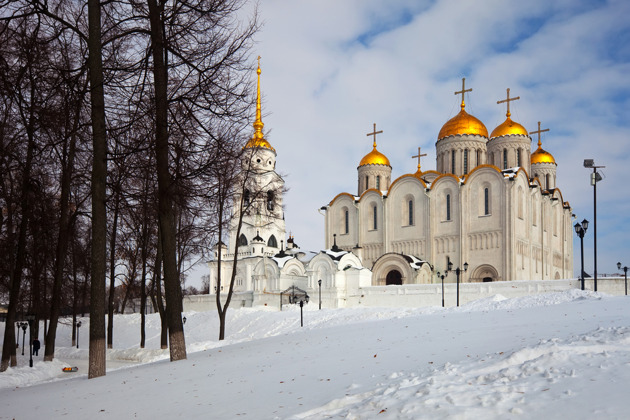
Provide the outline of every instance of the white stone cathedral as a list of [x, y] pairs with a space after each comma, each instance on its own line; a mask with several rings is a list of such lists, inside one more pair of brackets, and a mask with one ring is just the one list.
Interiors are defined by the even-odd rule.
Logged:
[[[509, 98], [497, 103], [507, 103], [507, 119], [489, 134], [482, 122], [465, 111], [464, 94], [471, 91], [462, 84], [461, 112], [445, 123], [436, 138], [437, 170], [422, 171], [420, 161], [423, 155], [418, 148], [418, 171], [392, 179], [392, 168], [387, 157], [377, 150], [377, 126], [368, 136], [374, 136], [373, 150], [361, 159], [357, 169], [358, 190], [356, 194], [341, 192], [324, 207], [326, 249], [308, 261], [290, 236], [287, 240], [282, 208], [283, 180], [275, 171], [276, 151], [263, 136], [260, 103], [260, 65], [258, 71], [258, 95], [254, 135], [245, 147], [244, 169], [252, 168], [248, 186], [242, 192], [245, 203], [252, 204], [243, 217], [242, 233], [236, 238], [236, 221], [231, 226], [228, 246], [217, 247], [215, 254], [222, 253], [222, 294], [227, 290], [235, 244], [240, 243], [235, 287], [236, 299], [243, 306], [277, 304], [283, 299], [281, 293], [294, 286], [312, 295], [321, 293], [329, 308], [358, 305], [369, 289], [438, 283], [437, 273], [461, 267], [463, 283], [517, 280], [547, 280], [571, 278], [573, 273], [572, 212], [556, 185], [556, 162], [551, 154], [542, 149], [540, 135], [547, 130], [528, 131], [510, 118], [510, 102], [519, 98]], [[210, 294], [216, 292], [217, 264], [216, 259], [210, 263]], [[530, 134], [538, 134], [538, 147], [532, 154]]]

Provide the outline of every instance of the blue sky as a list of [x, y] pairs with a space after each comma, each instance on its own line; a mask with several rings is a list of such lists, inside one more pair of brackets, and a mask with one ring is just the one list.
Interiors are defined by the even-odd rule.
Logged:
[[[535, 0], [524, 2], [497, 0], [478, 2], [459, 0], [416, 1], [264, 0], [258, 6], [264, 26], [256, 38], [255, 55], [261, 55], [264, 124], [268, 140], [277, 151], [277, 169], [284, 177], [289, 190], [285, 196], [286, 225], [304, 251], [318, 251], [324, 247], [324, 217], [316, 211], [341, 192], [356, 193], [356, 168], [361, 158], [371, 150], [371, 139], [366, 136], [375, 122], [384, 133], [377, 138], [379, 150], [391, 160], [394, 178], [415, 171], [417, 147], [429, 154], [422, 164], [424, 170], [435, 169], [435, 143], [441, 126], [459, 111], [459, 97], [452, 93], [460, 89], [462, 76], [473, 90], [466, 98], [467, 111], [483, 121], [490, 132], [505, 119], [505, 106], [495, 103], [505, 98], [506, 88], [522, 99], [511, 103], [512, 119], [534, 132], [538, 121], [551, 130], [542, 136], [543, 148], [553, 154], [558, 164], [558, 186], [579, 220], [593, 220], [593, 189], [589, 183], [589, 171], [581, 165], [586, 157], [605, 167], [605, 180], [598, 184], [598, 273], [615, 273], [617, 260], [630, 266], [630, 191], [625, 170], [630, 156], [630, 42], [630, 2], [619, 0], [607, 1]], [[593, 231], [591, 226], [585, 237], [585, 268], [593, 272]], [[576, 276], [579, 270], [579, 239], [574, 240]]]

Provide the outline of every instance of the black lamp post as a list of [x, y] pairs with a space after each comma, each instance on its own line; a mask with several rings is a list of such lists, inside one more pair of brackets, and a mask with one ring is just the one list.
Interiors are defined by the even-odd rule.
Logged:
[[16, 338], [16, 349], [19, 348], [19, 331], [21, 327], [21, 323], [18, 321], [16, 321], [16, 327], [17, 331]]
[[182, 321], [183, 325], [182, 323], [182, 329], [184, 333], [184, 328], [187, 318], [184, 316], [183, 315]]
[[320, 279], [318, 280], [319, 292], [319, 310], [321, 310], [322, 299], [321, 298], [321, 290], [322, 280]]
[[[457, 278], [457, 306], [459, 306], [459, 290], [460, 278], [460, 274], [467, 271], [468, 265], [466, 261], [463, 266], [463, 270], [462, 270], [458, 267], [454, 270], [456, 274]], [[452, 267], [454, 266], [450, 260], [448, 263], [448, 271], [453, 271]]]
[[593, 216], [594, 220], [593, 230], [594, 242], [594, 291], [597, 292], [597, 225], [596, 208], [597, 210], [596, 201], [596, 184], [603, 179], [601, 175], [597, 171], [598, 168], [603, 168], [606, 166], [594, 166], [594, 159], [584, 159], [583, 167], [593, 169], [593, 173], [591, 175], [591, 184], [594, 189], [594, 212]]
[[25, 335], [28, 324], [27, 322], [21, 322], [21, 324], [20, 325], [23, 331], [23, 340], [22, 351], [22, 355], [24, 355], [25, 337]]
[[623, 269], [624, 270], [625, 284], [625, 295], [628, 295], [627, 278], [628, 267], [626, 266], [622, 267], [622, 265], [620, 261], [619, 263], [618, 261], [617, 266], [619, 270]]
[[442, 307], [445, 307], [444, 290], [444, 278], [447, 277], [448, 273], [448, 271], [443, 274], [442, 274], [439, 272], [437, 272], [437, 276], [441, 279], [442, 291]]
[[580, 275], [581, 283], [581, 290], [585, 290], [584, 271], [584, 254], [583, 239], [589, 224], [588, 220], [584, 219], [581, 223], [575, 223], [574, 228], [576, 233], [580, 239], [581, 245], [581, 277]]
[[36, 318], [32, 315], [28, 315], [27, 317], [29, 329], [29, 367], [33, 367], [33, 338], [32, 325], [35, 319]]
[[79, 346], [79, 331], [82, 324], [81, 320], [76, 323], [77, 333], [77, 343], [76, 347], [78, 350]]

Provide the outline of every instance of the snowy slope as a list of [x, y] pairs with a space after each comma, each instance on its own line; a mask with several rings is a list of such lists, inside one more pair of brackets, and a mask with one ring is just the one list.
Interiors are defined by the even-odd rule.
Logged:
[[[149, 315], [150, 332], [146, 350], [137, 350], [139, 339], [139, 315], [127, 315], [115, 317], [115, 349], [108, 351], [108, 375], [91, 381], [86, 376], [88, 318], [83, 320], [81, 349], [70, 348], [68, 326], [60, 327], [57, 360], [51, 364], [36, 361], [34, 368], [28, 368], [28, 356], [19, 356], [20, 365], [0, 375], [0, 419], [61, 418], [133, 418], [292, 419], [345, 418], [349, 419], [522, 418], [552, 418], [603, 419], [628, 417], [627, 386], [630, 382], [630, 299], [576, 291], [512, 299], [495, 297], [474, 302], [460, 308], [318, 310], [315, 304], [304, 309], [305, 328], [299, 328], [299, 307], [280, 312], [265, 308], [229, 310], [228, 340], [217, 342], [218, 328], [216, 313], [186, 313], [185, 331], [189, 353], [188, 360], [170, 363], [167, 352], [159, 349], [159, 318]], [[61, 366], [79, 366], [79, 373], [62, 374]]]

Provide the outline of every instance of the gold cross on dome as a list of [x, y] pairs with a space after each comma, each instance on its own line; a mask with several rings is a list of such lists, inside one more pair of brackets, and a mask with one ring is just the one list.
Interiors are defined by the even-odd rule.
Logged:
[[473, 88], [465, 89], [465, 78], [462, 78], [462, 89], [463, 90], [454, 92], [455, 95], [461, 94], [462, 96], [462, 109], [465, 105], [464, 100], [464, 96], [466, 92], [472, 92]]
[[421, 154], [421, 147], [418, 147], [418, 154], [414, 156], [411, 157], [413, 158], [417, 158], [418, 160], [418, 172], [422, 171], [421, 170], [421, 157], [427, 156], [427, 154]]
[[379, 134], [383, 133], [383, 131], [382, 130], [378, 131], [376, 131], [376, 125], [374, 122], [373, 127], [373, 131], [372, 133], [368, 133], [367, 136], [372, 136], [374, 137], [373, 142], [373, 147], [376, 148], [376, 135]]
[[541, 123], [539, 120], [538, 125], [538, 130], [529, 132], [530, 135], [534, 134], [538, 134], [538, 145], [540, 148], [541, 144], [541, 133], [551, 131], [548, 129], [541, 129]]
[[509, 117], [511, 116], [510, 109], [510, 102], [513, 101], [521, 99], [519, 98], [521, 97], [510, 98], [510, 88], [507, 88], [507, 98], [504, 100], [497, 101], [497, 104], [506, 103], [507, 103], [507, 111], [506, 116]]

